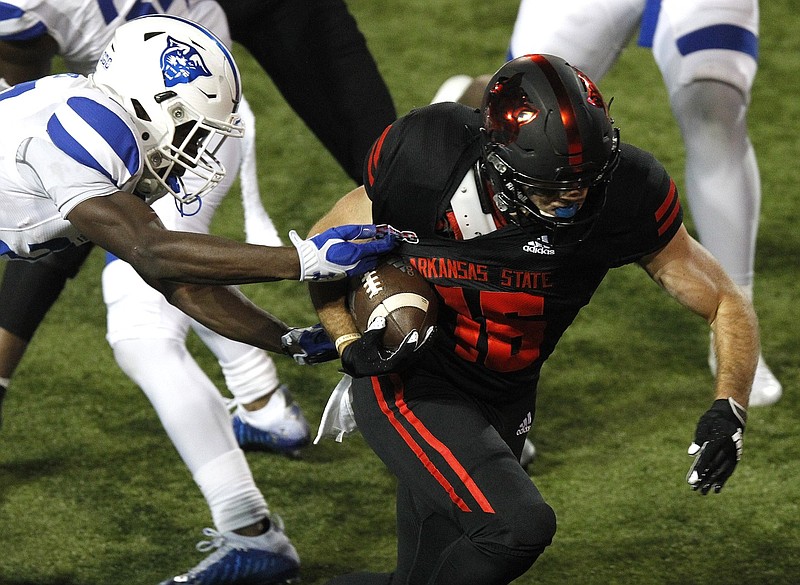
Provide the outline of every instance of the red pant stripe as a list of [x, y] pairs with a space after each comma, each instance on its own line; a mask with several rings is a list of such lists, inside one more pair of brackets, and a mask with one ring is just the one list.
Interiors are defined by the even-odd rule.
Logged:
[[430, 460], [421, 447], [408, 432], [397, 419], [385, 400], [377, 377], [371, 377], [374, 392], [380, 408], [390, 423], [428, 471], [446, 491], [450, 498], [462, 511], [467, 512], [471, 511], [468, 505], [455, 492], [454, 488], [436, 467], [436, 465]]
[[482, 511], [488, 513], [494, 513], [493, 507], [466, 470], [446, 445], [436, 438], [416, 416], [404, 401], [402, 383], [396, 386], [395, 402], [400, 412], [418, 432], [428, 444], [434, 448], [445, 460], [462, 481], [479, 505]]

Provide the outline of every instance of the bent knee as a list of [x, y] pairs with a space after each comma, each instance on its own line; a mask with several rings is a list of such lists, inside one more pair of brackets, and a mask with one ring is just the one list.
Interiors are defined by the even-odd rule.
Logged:
[[515, 513], [493, 519], [483, 534], [473, 537], [473, 541], [477, 544], [492, 549], [496, 552], [506, 551], [509, 555], [517, 557], [531, 557], [534, 561], [552, 541], [555, 535], [557, 522], [554, 510], [544, 500], [533, 504], [518, 508]]
[[523, 509], [515, 518], [514, 527], [514, 535], [521, 548], [537, 551], [537, 556], [552, 542], [557, 528], [557, 522], [554, 509], [543, 501]]

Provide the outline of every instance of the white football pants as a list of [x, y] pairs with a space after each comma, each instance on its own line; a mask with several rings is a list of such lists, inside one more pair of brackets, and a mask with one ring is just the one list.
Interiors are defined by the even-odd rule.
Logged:
[[[230, 416], [219, 391], [188, 352], [185, 343], [189, 327], [193, 327], [218, 359], [229, 389], [239, 403], [246, 404], [275, 390], [280, 385], [275, 365], [267, 352], [223, 337], [202, 326], [168, 303], [162, 294], [148, 286], [128, 264], [118, 259], [108, 263], [102, 274], [103, 293], [107, 308], [107, 339], [121, 368], [144, 392], [154, 407], [167, 433], [207, 500], [217, 530], [228, 531], [252, 524], [264, 518], [267, 512], [266, 502], [254, 482], [245, 458], [234, 437]], [[168, 229], [207, 233], [214, 213], [231, 186], [242, 161], [242, 151], [246, 141], [228, 139], [218, 155], [228, 171], [223, 183], [203, 198], [201, 206], [190, 206], [189, 212], [198, 211], [193, 215], [181, 216], [172, 197], [166, 196], [152, 206]], [[245, 210], [251, 209], [248, 227], [248, 236], [263, 243], [279, 245], [280, 239], [261, 203], [253, 168], [254, 156], [252, 152], [241, 180]], [[252, 149], [255, 124], [248, 106], [244, 101], [242, 111]]]

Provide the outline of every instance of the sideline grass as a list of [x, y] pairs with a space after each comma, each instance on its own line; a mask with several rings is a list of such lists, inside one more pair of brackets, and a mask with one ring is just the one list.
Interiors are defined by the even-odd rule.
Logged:
[[[531, 475], [559, 516], [559, 530], [554, 543], [518, 585], [646, 585], [701, 584], [794, 585], [800, 581], [799, 485], [800, 461], [797, 347], [797, 262], [800, 240], [794, 218], [800, 215], [798, 152], [800, 41], [795, 33], [800, 21], [790, 0], [762, 2], [762, 56], [749, 119], [761, 169], [764, 198], [757, 264], [756, 305], [762, 323], [764, 352], [785, 386], [785, 398], [775, 407], [751, 410], [743, 462], [720, 496], [702, 498], [688, 489], [683, 479], [690, 460], [685, 454], [697, 418], [710, 404], [711, 378], [705, 365], [707, 341], [704, 325], [667, 298], [636, 268], [613, 271], [546, 366], [534, 435], [540, 455]], [[35, 338], [8, 395], [0, 444], [0, 585], [148, 585], [195, 565], [202, 556], [192, 548], [210, 521], [206, 506], [143, 395], [117, 368], [104, 338], [105, 314], [99, 283], [103, 255], [95, 250], [83, 271], [69, 286]], [[394, 561], [393, 481], [358, 436], [340, 445], [330, 442], [308, 449], [300, 462], [255, 453], [247, 457], [273, 511], [281, 515], [302, 557], [304, 584], [317, 585], [347, 570], [390, 570]], [[452, 74], [489, 72], [501, 65], [517, 2], [354, 0], [350, 3], [402, 112], [427, 102], [443, 79]], [[245, 54], [237, 50], [249, 98], [258, 115], [261, 193], [280, 231], [304, 230], [351, 184]], [[683, 186], [683, 148], [651, 53], [632, 47], [601, 85], [626, 140], [654, 151]], [[337, 375], [333, 364], [303, 369], [278, 356], [278, 368], [315, 424]], [[249, 296], [291, 323], [310, 323], [314, 318], [304, 288], [296, 282], [245, 286]], [[214, 231], [241, 239], [241, 207], [234, 192], [219, 212]], [[202, 365], [222, 389], [222, 379], [208, 351], [193, 336], [189, 342]]]

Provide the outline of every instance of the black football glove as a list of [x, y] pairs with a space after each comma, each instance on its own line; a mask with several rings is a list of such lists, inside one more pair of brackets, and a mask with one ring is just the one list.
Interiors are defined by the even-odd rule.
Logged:
[[727, 479], [731, 476], [742, 454], [743, 446], [743, 434], [747, 417], [746, 410], [731, 398], [716, 400], [711, 407], [699, 420], [693, 441], [688, 450], [688, 455], [696, 457], [687, 475], [687, 481], [694, 490], [699, 490], [704, 496], [713, 488], [715, 493], [719, 493]]
[[386, 324], [384, 317], [376, 317], [361, 337], [345, 347], [342, 353], [341, 360], [344, 372], [353, 377], [364, 377], [382, 375], [397, 371], [406, 367], [414, 355], [432, 335], [435, 330], [434, 326], [429, 327], [421, 339], [419, 333], [415, 330], [410, 331], [403, 340], [397, 349], [393, 350], [382, 346], [382, 338]]
[[339, 356], [332, 342], [320, 323], [306, 328], [292, 328], [281, 337], [281, 344], [284, 353], [294, 359], [299, 365], [312, 365], [337, 359]]

